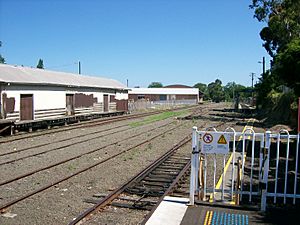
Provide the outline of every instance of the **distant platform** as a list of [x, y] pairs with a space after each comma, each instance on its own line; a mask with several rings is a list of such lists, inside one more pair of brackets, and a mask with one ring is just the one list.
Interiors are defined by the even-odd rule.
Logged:
[[125, 114], [125, 111], [116, 111], [112, 112], [104, 112], [94, 113], [96, 112], [88, 113], [84, 113], [76, 115], [68, 116], [62, 116], [55, 118], [49, 118], [33, 120], [16, 121], [4, 119], [0, 120], [0, 135], [4, 136], [11, 135], [18, 132], [23, 131], [30, 132], [36, 129], [46, 129], [55, 126], [60, 126], [79, 122], [101, 118], [121, 115]]

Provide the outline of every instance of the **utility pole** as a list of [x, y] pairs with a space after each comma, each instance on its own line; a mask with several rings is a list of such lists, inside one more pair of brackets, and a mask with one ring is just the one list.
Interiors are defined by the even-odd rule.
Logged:
[[81, 74], [81, 64], [79, 60], [78, 63], [78, 74]]
[[264, 77], [265, 73], [265, 57], [263, 57], [263, 60], [258, 62], [259, 64], [260, 62], [263, 66], [263, 70], [262, 77]]
[[128, 86], [128, 78], [127, 80], [127, 88]]
[[253, 105], [254, 102], [254, 89], [253, 85], [254, 77], [255, 73], [251, 73], [252, 81], [252, 107], [254, 104]]
[[263, 57], [263, 78], [265, 74], [265, 57]]

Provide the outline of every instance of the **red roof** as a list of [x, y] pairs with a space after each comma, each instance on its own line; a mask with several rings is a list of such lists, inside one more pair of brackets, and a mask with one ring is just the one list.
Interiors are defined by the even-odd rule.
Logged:
[[172, 85], [164, 86], [164, 88], [192, 88], [192, 87], [185, 85], [177, 84]]

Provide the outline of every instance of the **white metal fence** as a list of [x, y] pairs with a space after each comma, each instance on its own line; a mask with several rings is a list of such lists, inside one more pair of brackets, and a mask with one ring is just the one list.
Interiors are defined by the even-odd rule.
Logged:
[[[274, 203], [287, 203], [296, 204], [296, 200], [300, 198], [298, 170], [299, 135], [290, 135], [288, 131], [282, 130], [278, 133], [272, 133], [268, 131], [265, 133], [255, 133], [252, 128], [245, 128], [243, 132], [237, 132], [232, 128], [228, 128], [222, 132], [218, 131], [214, 128], [210, 128], [198, 132], [197, 127], [193, 127], [191, 176], [190, 183], [190, 204], [194, 204], [196, 194], [200, 200], [221, 201], [227, 201], [238, 204], [240, 201], [244, 202], [260, 202], [262, 211], [266, 210], [266, 204], [271, 202], [271, 197]], [[217, 174], [222, 174], [217, 183]]]

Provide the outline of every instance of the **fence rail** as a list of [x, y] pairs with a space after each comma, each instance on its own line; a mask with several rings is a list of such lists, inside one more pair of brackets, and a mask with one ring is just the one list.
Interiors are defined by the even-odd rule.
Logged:
[[[197, 127], [193, 127], [191, 176], [190, 183], [190, 204], [194, 204], [196, 193], [202, 200], [207, 201], [207, 195], [211, 201], [234, 201], [234, 203], [260, 201], [262, 211], [266, 210], [267, 203], [272, 198], [274, 204], [279, 202], [285, 204], [290, 203], [295, 205], [300, 196], [300, 191], [298, 173], [299, 141], [299, 135], [290, 135], [288, 131], [282, 130], [278, 133], [272, 133], [268, 131], [265, 133], [256, 133], [252, 128], [247, 128], [242, 132], [237, 132], [232, 128], [228, 128], [221, 132], [211, 128], [198, 132]], [[222, 169], [222, 175], [217, 184], [216, 175], [217, 167]], [[211, 181], [207, 181], [209, 172]], [[228, 152], [224, 151], [228, 147]]]

